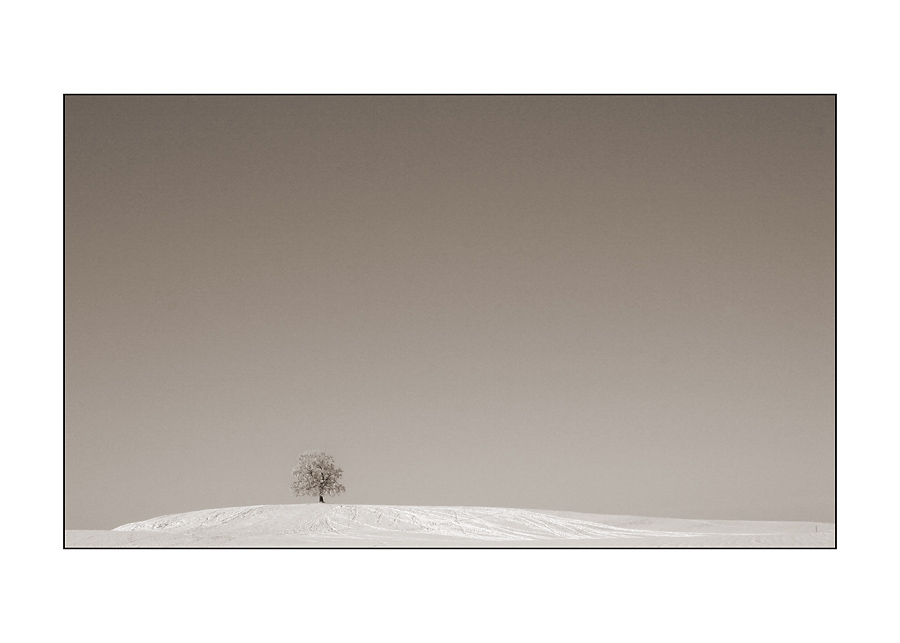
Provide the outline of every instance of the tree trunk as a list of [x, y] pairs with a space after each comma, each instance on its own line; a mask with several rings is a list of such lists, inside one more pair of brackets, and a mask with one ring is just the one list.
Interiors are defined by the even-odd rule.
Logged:
[[324, 503], [323, 496], [321, 495], [319, 495], [319, 501], [320, 503]]

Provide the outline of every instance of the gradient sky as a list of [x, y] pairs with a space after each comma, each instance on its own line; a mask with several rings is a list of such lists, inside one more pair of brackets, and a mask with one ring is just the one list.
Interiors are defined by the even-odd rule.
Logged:
[[327, 501], [351, 504], [477, 505], [696, 518], [835, 521], [835, 98], [830, 96], [230, 96], [67, 96], [65, 105], [65, 528], [102, 529], [166, 514], [207, 508], [316, 501], [290, 495], [291, 471], [300, 451], [324, 448], [344, 470], [345, 495]]

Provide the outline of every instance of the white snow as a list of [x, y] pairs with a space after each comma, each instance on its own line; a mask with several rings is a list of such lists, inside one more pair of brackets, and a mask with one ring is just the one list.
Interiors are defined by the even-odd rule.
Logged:
[[112, 531], [66, 531], [66, 547], [275, 547], [364, 547], [373, 546], [406, 547], [505, 546], [580, 547], [835, 547], [835, 527], [833, 523], [698, 520], [606, 515], [506, 508], [447, 506], [349, 505], [316, 503], [293, 505], [264, 505], [203, 510], [164, 516], [123, 525]]

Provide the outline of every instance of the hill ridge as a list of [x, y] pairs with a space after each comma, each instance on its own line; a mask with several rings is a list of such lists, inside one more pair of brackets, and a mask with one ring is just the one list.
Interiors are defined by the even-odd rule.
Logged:
[[387, 542], [414, 539], [459, 541], [464, 544], [486, 542], [507, 543], [596, 541], [602, 547], [613, 541], [677, 541], [686, 547], [713, 536], [721, 541], [756, 539], [761, 543], [768, 539], [805, 534], [815, 531], [818, 543], [820, 533], [833, 538], [834, 524], [766, 521], [731, 521], [658, 518], [495, 507], [400, 505], [365, 505], [311, 503], [283, 505], [255, 505], [199, 510], [162, 516], [118, 526], [114, 532], [148, 532], [197, 541], [234, 541], [272, 538], [296, 541], [300, 547], [305, 542], [369, 541]]

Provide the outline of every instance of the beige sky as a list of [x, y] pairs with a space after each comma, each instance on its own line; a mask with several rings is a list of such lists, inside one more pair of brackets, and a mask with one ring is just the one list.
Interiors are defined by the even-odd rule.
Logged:
[[833, 97], [549, 97], [71, 97], [66, 98], [65, 325], [65, 528], [101, 529], [169, 513], [216, 507], [293, 502], [290, 472], [300, 451], [324, 448], [343, 469], [347, 494], [329, 501], [362, 504], [480, 505], [700, 518], [834, 521], [835, 476], [835, 102]]

